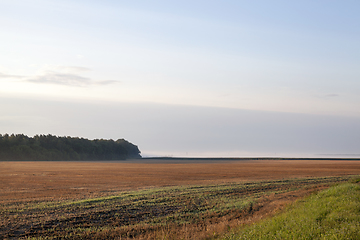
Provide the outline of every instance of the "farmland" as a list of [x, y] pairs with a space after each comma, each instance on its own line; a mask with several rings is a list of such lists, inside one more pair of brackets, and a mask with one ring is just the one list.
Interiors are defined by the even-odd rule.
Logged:
[[360, 161], [352, 161], [271, 160], [213, 161], [155, 161], [136, 160], [112, 162], [0, 162], [0, 237], [11, 239], [34, 237], [76, 239], [86, 238], [111, 239], [115, 238], [170, 239], [180, 236], [185, 239], [201, 239], [217, 237], [235, 227], [254, 222], [271, 215], [296, 199], [326, 188], [336, 183], [348, 181], [352, 176], [360, 174]]

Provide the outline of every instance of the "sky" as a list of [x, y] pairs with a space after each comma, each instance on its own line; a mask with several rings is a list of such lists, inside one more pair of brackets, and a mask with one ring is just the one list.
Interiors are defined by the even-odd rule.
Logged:
[[93, 139], [115, 139], [124, 138], [139, 146], [143, 156], [230, 156], [234, 157], [265, 156], [360, 156], [360, 66], [360, 2], [350, 0], [258, 1], [166, 1], [56, 0], [0, 0], [0, 133], [21, 133], [31, 136], [38, 134], [52, 134], [60, 136], [75, 136]]

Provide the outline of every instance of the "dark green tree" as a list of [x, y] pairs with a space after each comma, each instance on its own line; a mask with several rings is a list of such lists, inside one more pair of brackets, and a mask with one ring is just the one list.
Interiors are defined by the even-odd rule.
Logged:
[[52, 135], [36, 135], [32, 138], [22, 134], [12, 135], [4, 134], [5, 135], [0, 134], [0, 160], [121, 160], [131, 158], [141, 158], [140, 152], [137, 146], [123, 139], [116, 140], [118, 141], [101, 139], [90, 140], [76, 137], [59, 137]]

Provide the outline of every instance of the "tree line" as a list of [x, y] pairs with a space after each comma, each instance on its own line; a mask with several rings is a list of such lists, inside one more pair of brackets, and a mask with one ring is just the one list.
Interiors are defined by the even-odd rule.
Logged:
[[5, 135], [0, 134], [0, 160], [122, 160], [130, 158], [141, 158], [140, 152], [137, 146], [123, 139], [113, 140], [98, 139], [92, 140], [76, 137], [60, 137], [48, 134], [49, 135], [36, 135], [33, 137], [29, 137], [23, 134], [3, 134]]

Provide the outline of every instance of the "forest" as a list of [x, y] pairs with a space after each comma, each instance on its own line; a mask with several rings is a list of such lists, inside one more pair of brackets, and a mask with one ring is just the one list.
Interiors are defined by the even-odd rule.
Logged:
[[36, 135], [33, 137], [29, 137], [23, 134], [0, 134], [0, 160], [59, 160], [122, 160], [132, 158], [141, 158], [140, 152], [137, 146], [123, 139], [113, 140], [98, 139], [92, 140], [76, 137], [60, 137], [48, 134], [49, 135]]

